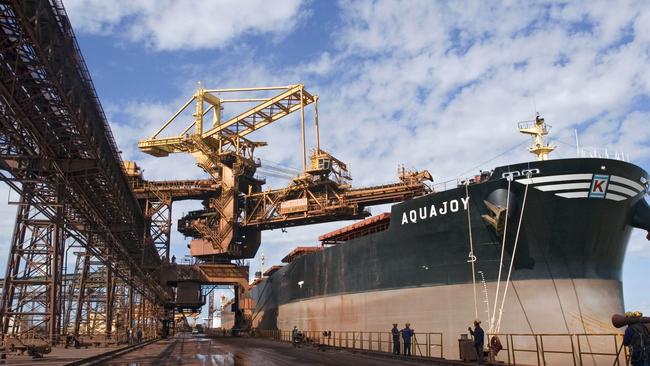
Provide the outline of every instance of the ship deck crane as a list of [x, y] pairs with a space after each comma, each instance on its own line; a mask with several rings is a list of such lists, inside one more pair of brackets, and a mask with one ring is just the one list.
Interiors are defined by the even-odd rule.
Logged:
[[[399, 172], [400, 183], [352, 190], [350, 184], [351, 178], [347, 164], [320, 148], [318, 121], [318, 96], [307, 92], [302, 84], [275, 87], [220, 89], [204, 89], [200, 84], [196, 93], [157, 131], [149, 138], [139, 142], [138, 146], [144, 152], [161, 158], [172, 153], [192, 153], [200, 167], [209, 174], [214, 184], [215, 194], [204, 200], [204, 209], [190, 213], [179, 221], [179, 232], [195, 238], [190, 244], [190, 255], [207, 260], [222, 260], [252, 258], [259, 248], [262, 230], [339, 220], [360, 219], [368, 216], [367, 206], [403, 200], [430, 191], [423, 181], [432, 179], [428, 172]], [[255, 150], [267, 143], [249, 139], [250, 134], [300, 110], [302, 157], [303, 169], [301, 174], [293, 178], [289, 186], [279, 189], [262, 190], [264, 181], [254, 174], [261, 164], [254, 156]], [[305, 106], [314, 105], [316, 141], [308, 163], [305, 134]], [[175, 127], [177, 120], [195, 102], [192, 120], [181, 132], [168, 137], [160, 137]], [[224, 107], [235, 103], [254, 105], [230, 118], [223, 118]], [[143, 192], [164, 188], [166, 184], [150, 182]], [[197, 190], [210, 185], [205, 182], [195, 185]], [[236, 97], [224, 99], [224, 95]]]

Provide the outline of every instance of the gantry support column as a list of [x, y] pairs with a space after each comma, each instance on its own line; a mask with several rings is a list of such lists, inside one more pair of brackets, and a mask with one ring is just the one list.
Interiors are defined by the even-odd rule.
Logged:
[[135, 298], [134, 288], [133, 286], [129, 286], [128, 295], [128, 310], [127, 331], [129, 331], [129, 329], [132, 333], [134, 328], [135, 322]]
[[148, 198], [145, 202], [145, 218], [147, 222], [148, 233], [159, 256], [164, 262], [170, 262], [170, 242], [172, 210], [172, 199], [161, 194], [156, 198]]
[[208, 295], [208, 323], [208, 328], [211, 329], [214, 327], [213, 320], [215, 312], [214, 301], [214, 291], [211, 291]]
[[[60, 192], [50, 191], [51, 205], [58, 207], [54, 216], [47, 217], [31, 204], [27, 193], [22, 196], [16, 218], [5, 279], [3, 299], [0, 309], [3, 341], [7, 337], [25, 338], [30, 337], [39, 338], [53, 345], [58, 339], [61, 310], [59, 296], [65, 238], [63, 218], [63, 206]], [[36, 188], [41, 190], [40, 195], [48, 188], [43, 186]]]
[[81, 262], [77, 262], [78, 265], [81, 264], [81, 267], [77, 267], [75, 275], [80, 277], [79, 278], [78, 282], [75, 282], [75, 286], [77, 286], [77, 293], [74, 325], [73, 332], [75, 336], [79, 336], [81, 331], [81, 324], [85, 299], [86, 283], [88, 276], [89, 269], [90, 263], [90, 256], [87, 251], [83, 256]]
[[105, 335], [107, 340], [112, 337], [112, 329], [115, 309], [114, 304], [116, 287], [115, 284], [115, 278], [112, 270], [104, 265], [95, 257], [85, 252], [83, 263], [83, 268], [76, 271], [81, 272], [80, 279], [74, 283], [78, 288], [76, 292], [77, 299], [74, 323], [74, 334], [78, 336], [81, 335]]
[[105, 312], [105, 335], [107, 340], [112, 338], [112, 330], [114, 309], [114, 305], [115, 284], [113, 274], [110, 268], [106, 267], [106, 301], [104, 310]]
[[114, 285], [112, 315], [112, 338], [119, 344], [126, 344], [128, 323], [128, 287], [125, 282], [121, 279], [114, 277]]
[[[75, 269], [71, 279], [67, 290], [66, 299], [67, 303], [63, 320], [63, 326], [62, 333], [69, 334], [79, 335], [75, 333], [75, 326], [73, 325], [77, 322], [72, 320], [76, 319], [77, 303], [79, 298], [80, 284], [84, 261], [84, 253], [74, 253], [76, 257]], [[75, 312], [73, 315], [73, 309]], [[72, 329], [70, 326], [72, 323]]]
[[138, 328], [139, 332], [140, 331], [144, 334], [145, 329], [146, 325], [146, 316], [147, 300], [142, 292], [140, 295], [140, 301], [141, 299], [140, 306], [140, 320]]
[[60, 328], [62, 312], [62, 302], [61, 293], [63, 274], [64, 256], [66, 240], [64, 216], [65, 218], [65, 206], [63, 203], [63, 186], [59, 186], [57, 190], [56, 209], [56, 215], [53, 220], [54, 225], [53, 229], [54, 231], [53, 236], [52, 267], [51, 271], [52, 282], [50, 288], [49, 308], [51, 316], [49, 324], [49, 339], [51, 345], [58, 341], [58, 337], [61, 333]]

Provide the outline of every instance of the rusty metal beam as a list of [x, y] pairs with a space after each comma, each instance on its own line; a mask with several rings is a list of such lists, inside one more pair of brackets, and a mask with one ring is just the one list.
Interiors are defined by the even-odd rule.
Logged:
[[[144, 297], [157, 304], [167, 301], [170, 295], [141, 264], [147, 249], [144, 239], [144, 216], [127, 182], [117, 148], [63, 8], [58, 0], [2, 1], [0, 5], [0, 179], [21, 195], [22, 202], [19, 209], [0, 309], [3, 336], [24, 336], [33, 331], [52, 344], [63, 329], [61, 315], [63, 311], [62, 266], [67, 239], [84, 247], [115, 276], [141, 291]], [[113, 284], [103, 283], [104, 288], [110, 288]]]

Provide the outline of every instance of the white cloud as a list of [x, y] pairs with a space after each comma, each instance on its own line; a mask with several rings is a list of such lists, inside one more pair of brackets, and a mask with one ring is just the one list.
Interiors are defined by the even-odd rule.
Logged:
[[123, 18], [132, 16], [136, 14], [142, 3], [125, 0], [108, 1], [94, 0], [65, 0], [64, 5], [67, 13], [70, 18], [75, 30], [85, 32], [100, 34], [107, 34], [115, 30], [115, 26], [119, 24]]
[[335, 58], [328, 52], [323, 52], [318, 59], [305, 65], [303, 69], [305, 73], [310, 73], [318, 75], [325, 75], [330, 73], [335, 70], [336, 65], [339, 60]]
[[162, 51], [222, 48], [241, 36], [246, 35], [267, 34], [281, 36], [294, 28], [304, 14], [301, 10], [301, 0], [282, 0], [270, 2], [262, 0], [245, 1], [227, 0], [222, 1], [162, 0], [141, 0], [137, 1], [123, 0], [110, 1], [94, 0], [67, 0], [64, 4], [76, 31], [99, 34], [112, 34], [118, 37], [124, 37], [133, 42], [142, 42], [155, 49]]

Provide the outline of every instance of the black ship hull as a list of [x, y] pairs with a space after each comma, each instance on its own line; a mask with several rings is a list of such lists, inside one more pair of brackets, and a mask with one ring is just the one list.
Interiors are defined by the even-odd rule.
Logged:
[[[390, 225], [387, 230], [352, 240], [317, 253], [300, 257], [254, 287], [250, 294], [256, 304], [253, 319], [254, 326], [260, 329], [290, 329], [295, 325], [308, 330], [384, 330], [393, 322], [410, 322], [416, 329], [443, 332], [449, 347], [475, 317], [494, 328], [501, 309], [501, 296], [508, 291], [502, 310], [501, 333], [610, 333], [614, 331], [608, 320], [612, 313], [623, 311], [621, 272], [627, 244], [633, 225], [646, 230], [650, 229], [650, 210], [644, 198], [647, 187], [648, 174], [635, 165], [615, 160], [593, 159], [566, 159], [526, 163], [496, 168], [488, 179], [406, 201], [392, 207]], [[513, 258], [513, 268], [507, 291], [505, 286], [509, 265]], [[501, 268], [500, 298], [494, 301]], [[501, 248], [504, 241], [505, 249], [501, 266]], [[505, 209], [499, 214], [494, 211], [495, 207]]]

